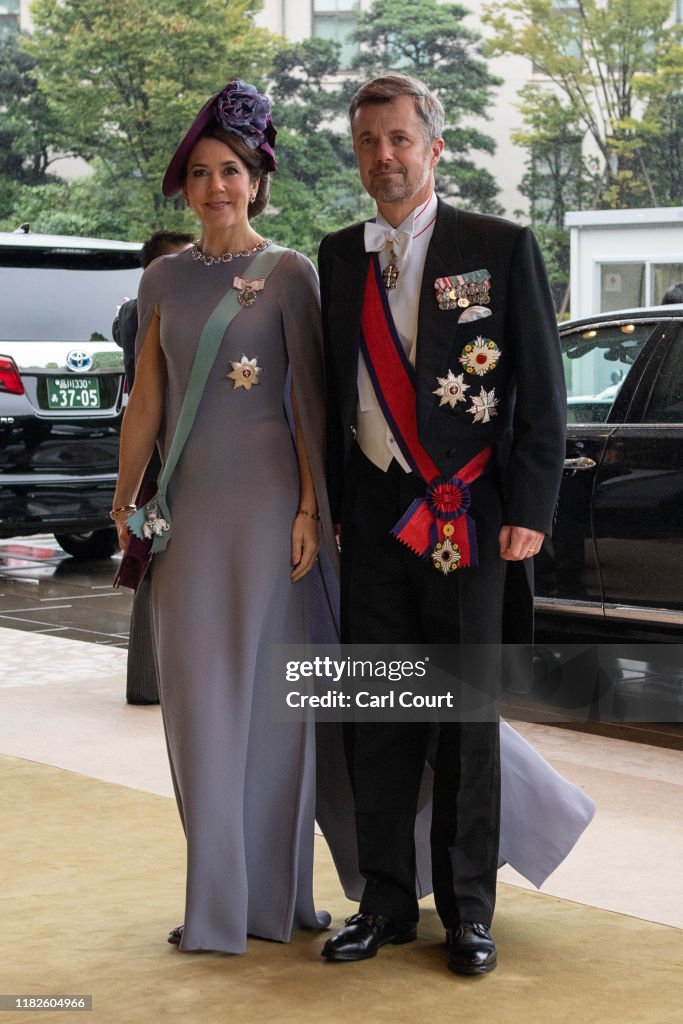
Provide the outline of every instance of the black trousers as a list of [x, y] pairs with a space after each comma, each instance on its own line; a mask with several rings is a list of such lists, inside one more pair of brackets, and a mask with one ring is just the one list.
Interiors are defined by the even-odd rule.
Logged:
[[[475, 568], [459, 570], [446, 577], [436, 571], [429, 560], [420, 559], [392, 537], [390, 531], [414, 498], [424, 495], [425, 484], [393, 462], [385, 474], [355, 448], [345, 480], [342, 520], [342, 640], [347, 643], [499, 643], [504, 569], [496, 547], [501, 510], [495, 481], [490, 478], [473, 484], [473, 514], [478, 526], [480, 564]], [[494, 911], [499, 833], [500, 797], [499, 727], [498, 721], [440, 723], [435, 753], [431, 844], [433, 884], [437, 910], [446, 928], [463, 921], [490, 923]], [[360, 868], [366, 882], [360, 908], [365, 913], [379, 913], [400, 921], [417, 921], [414, 828], [418, 797], [433, 726], [426, 722], [403, 723], [357, 723], [346, 726], [346, 746], [355, 803]]]

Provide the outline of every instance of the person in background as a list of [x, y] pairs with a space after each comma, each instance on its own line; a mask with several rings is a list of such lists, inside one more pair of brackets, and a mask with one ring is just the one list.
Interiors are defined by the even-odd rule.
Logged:
[[660, 304], [683, 304], [683, 281], [672, 285], [666, 290], [662, 297]]
[[[127, 703], [135, 705], [159, 704], [158, 686], [152, 640], [150, 599], [151, 566], [134, 594], [131, 615], [127, 663], [126, 696]], [[112, 337], [123, 350], [124, 366], [129, 393], [132, 390], [135, 377], [135, 341], [138, 328], [137, 298], [122, 302], [112, 326]], [[141, 255], [142, 267], [146, 268], [159, 257], [183, 251], [192, 245], [194, 237], [185, 233], [166, 231], [157, 231], [150, 236], [142, 246]], [[152, 455], [143, 481], [157, 478], [160, 468], [160, 462], [156, 449]]]

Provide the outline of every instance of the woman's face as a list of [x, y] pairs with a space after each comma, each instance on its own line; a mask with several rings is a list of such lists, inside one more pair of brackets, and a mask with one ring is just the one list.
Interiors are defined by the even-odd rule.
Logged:
[[186, 201], [204, 226], [208, 228], [223, 229], [246, 223], [250, 196], [258, 187], [258, 179], [252, 180], [247, 166], [229, 146], [218, 139], [207, 137], [199, 140], [192, 150], [188, 159], [186, 179], [183, 192]]

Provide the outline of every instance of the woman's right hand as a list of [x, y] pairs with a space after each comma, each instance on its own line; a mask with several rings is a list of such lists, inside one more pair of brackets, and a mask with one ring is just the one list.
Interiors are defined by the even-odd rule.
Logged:
[[114, 523], [117, 530], [119, 545], [122, 552], [125, 548], [130, 535], [130, 531], [127, 525], [127, 519], [131, 514], [132, 510], [126, 510], [116, 514], [114, 518]]
[[127, 519], [135, 510], [135, 497], [138, 493], [158, 437], [162, 417], [167, 376], [165, 359], [160, 344], [160, 332], [158, 311], [155, 306], [143, 343], [136, 369], [135, 383], [130, 395], [121, 426], [121, 441], [119, 461], [119, 474], [113, 498], [113, 518], [117, 531], [120, 548], [124, 549], [129, 537]]

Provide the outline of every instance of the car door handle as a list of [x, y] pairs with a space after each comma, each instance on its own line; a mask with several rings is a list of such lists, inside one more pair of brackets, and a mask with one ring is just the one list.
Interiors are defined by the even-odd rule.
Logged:
[[564, 469], [569, 470], [578, 470], [591, 469], [596, 466], [596, 461], [589, 457], [582, 456], [582, 457], [569, 458], [564, 460]]

